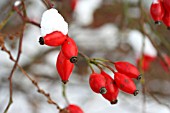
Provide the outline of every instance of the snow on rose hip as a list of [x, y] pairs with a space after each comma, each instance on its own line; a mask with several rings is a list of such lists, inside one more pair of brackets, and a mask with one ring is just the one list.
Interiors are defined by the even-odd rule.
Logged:
[[56, 68], [60, 77], [61, 77], [62, 82], [65, 84], [67, 83], [70, 76], [73, 70], [74, 66], [74, 64], [72, 64], [63, 54], [61, 50], [58, 56], [56, 64]]
[[120, 62], [114, 62], [115, 67], [117, 71], [121, 73], [126, 75], [131, 78], [136, 78], [138, 80], [142, 79], [141, 78], [140, 72], [138, 70], [135, 66], [128, 62], [122, 61], [118, 61]]
[[159, 0], [153, 0], [153, 1], [150, 8], [150, 13], [152, 17], [155, 22], [155, 24], [160, 24], [160, 22], [161, 22], [164, 15], [164, 8], [163, 10], [162, 2]]
[[72, 38], [68, 37], [62, 45], [62, 46], [61, 50], [67, 59], [70, 60], [71, 63], [76, 63], [77, 61], [78, 50], [77, 46], [75, 42]]

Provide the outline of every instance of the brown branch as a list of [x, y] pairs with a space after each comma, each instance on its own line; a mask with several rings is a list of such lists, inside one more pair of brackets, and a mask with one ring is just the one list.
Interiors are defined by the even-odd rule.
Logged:
[[[52, 99], [49, 93], [45, 92], [42, 88], [40, 88], [37, 82], [29, 76], [25, 70], [18, 64], [17, 65], [18, 67], [21, 71], [33, 84], [37, 89], [38, 93], [42, 94], [43, 95], [47, 98], [47, 102], [50, 104], [51, 104], [55, 105], [58, 110], [62, 110], [60, 106], [53, 100]], [[6, 52], [7, 54], [8, 52], [8, 56], [9, 55], [11, 60], [14, 62], [16, 62], [13, 57], [9, 50], [8, 51], [4, 45], [2, 50]]]
[[[22, 49], [23, 34], [25, 26], [25, 25], [24, 23], [20, 37], [18, 51], [17, 58], [11, 72], [9, 78], [8, 77], [9, 81], [10, 96], [9, 101], [7, 106], [4, 112], [5, 113], [9, 112], [8, 111], [8, 110], [13, 102], [12, 95], [13, 95], [13, 91], [12, 87], [13, 89], [12, 79], [14, 72], [16, 68], [21, 55]], [[11, 59], [15, 60], [14, 59], [10, 53], [10, 55]]]
[[55, 7], [54, 6], [51, 2], [50, 0], [42, 0], [42, 1], [48, 9]]
[[25, 12], [23, 15], [21, 12], [22, 11], [17, 8], [19, 7], [14, 6], [13, 8], [21, 18], [25, 23], [29, 23], [36, 26], [40, 28], [40, 23], [34, 21], [28, 18], [26, 14], [25, 7], [25, 6], [24, 2], [22, 2], [24, 9], [23, 7], [23, 12]]

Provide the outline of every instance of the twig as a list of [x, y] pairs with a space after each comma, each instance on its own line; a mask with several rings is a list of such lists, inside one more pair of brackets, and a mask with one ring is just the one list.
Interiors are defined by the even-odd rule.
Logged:
[[[49, 100], [46, 101], [50, 104], [51, 104], [55, 105], [58, 110], [61, 110], [61, 107], [53, 100], [52, 99], [49, 93], [47, 93], [42, 89], [41, 89], [36, 81], [32, 79], [22, 67], [18, 64], [17, 65], [21, 71], [33, 84], [37, 89], [38, 92], [43, 95]], [[11, 60], [14, 62], [16, 62], [13, 57], [9, 50], [7, 50], [5, 46], [2, 46], [3, 49], [2, 50], [6, 52], [7, 54], [8, 52], [8, 56], [9, 55]]]
[[12, 79], [13, 75], [18, 63], [18, 61], [19, 61], [22, 50], [22, 46], [23, 34], [25, 26], [25, 24], [24, 24], [22, 29], [20, 38], [19, 43], [18, 51], [17, 58], [11, 72], [9, 78], [8, 77], [9, 81], [9, 82], [10, 96], [9, 101], [7, 106], [4, 112], [5, 113], [9, 112], [8, 111], [8, 110], [13, 102], [12, 96], [13, 94], [12, 86], [13, 88]]
[[54, 6], [51, 2], [50, 0], [42, 0], [42, 1], [46, 6], [48, 9], [55, 7]]

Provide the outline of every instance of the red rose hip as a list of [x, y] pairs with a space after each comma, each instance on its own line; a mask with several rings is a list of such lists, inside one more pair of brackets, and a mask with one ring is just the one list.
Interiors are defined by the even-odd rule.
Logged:
[[106, 90], [107, 90], [106, 94], [102, 94], [103, 97], [109, 101], [110, 101], [111, 104], [116, 104], [118, 102], [117, 97], [119, 92], [118, 88], [115, 83], [113, 79], [106, 73], [103, 71], [100, 73], [105, 76], [106, 80]]
[[72, 38], [68, 37], [63, 44], [61, 50], [66, 58], [69, 59], [71, 63], [76, 63], [77, 61], [78, 50], [77, 46], [75, 42]]
[[115, 65], [116, 70], [121, 73], [126, 75], [131, 78], [136, 78], [138, 80], [142, 79], [141, 78], [140, 72], [138, 70], [135, 66], [128, 62], [120, 61], [121, 62], [116, 62], [114, 63]]
[[98, 93], [105, 94], [107, 91], [105, 87], [106, 83], [106, 80], [104, 76], [100, 74], [96, 73], [92, 73], [90, 76], [89, 81], [90, 86], [92, 90], [96, 93]]
[[115, 72], [114, 75], [115, 80], [116, 84], [117, 87], [123, 91], [130, 94], [134, 94], [135, 97], [137, 95], [139, 91], [136, 89], [136, 85], [134, 83], [132, 79], [125, 75], [117, 72]]
[[66, 84], [67, 83], [70, 76], [74, 67], [74, 63], [73, 65], [63, 54], [61, 50], [58, 56], [56, 64], [56, 68], [60, 77], [61, 77], [63, 83]]
[[170, 30], [170, 11], [165, 11], [165, 14], [163, 18], [163, 22], [167, 27], [168, 30]]
[[71, 104], [65, 108], [64, 109], [59, 112], [61, 113], [84, 113], [82, 109], [78, 106], [76, 105]]
[[66, 39], [66, 36], [62, 33], [58, 31], [55, 31], [51, 33], [46, 35], [45, 37], [40, 37], [39, 39], [39, 43], [42, 45], [47, 44], [45, 45], [52, 46], [59, 46], [63, 44]]
[[152, 17], [155, 22], [155, 24], [160, 24], [161, 21], [164, 15], [164, 10], [162, 4], [160, 0], [154, 0], [152, 4], [151, 5], [150, 9], [150, 13]]

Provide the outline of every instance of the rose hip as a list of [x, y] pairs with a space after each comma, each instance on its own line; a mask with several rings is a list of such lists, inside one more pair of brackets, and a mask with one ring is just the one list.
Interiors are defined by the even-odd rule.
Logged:
[[118, 100], [117, 99], [117, 98], [119, 91], [117, 86], [116, 86], [114, 81], [108, 74], [103, 71], [101, 71], [101, 74], [105, 76], [106, 80], [106, 90], [107, 90], [106, 94], [102, 94], [103, 97], [109, 101], [110, 101], [111, 104], [116, 104]]
[[130, 94], [134, 94], [135, 97], [137, 95], [139, 91], [136, 89], [136, 85], [134, 83], [132, 79], [125, 75], [117, 72], [113, 73], [116, 75], [114, 75], [116, 84], [118, 88], [125, 92]]
[[115, 67], [117, 70], [119, 72], [126, 75], [131, 78], [136, 78], [138, 80], [142, 79], [141, 78], [141, 77], [140, 73], [136, 67], [128, 62], [120, 61], [121, 62], [117, 62], [113, 63], [115, 64]]
[[92, 90], [96, 93], [98, 93], [105, 94], [107, 91], [105, 87], [106, 85], [106, 80], [104, 76], [100, 74], [96, 73], [92, 73], [90, 76], [89, 81], [90, 86]]
[[60, 77], [61, 77], [63, 83], [67, 83], [70, 76], [74, 67], [74, 63], [73, 65], [63, 54], [61, 50], [58, 56], [56, 64], [56, 68]]
[[45, 45], [52, 46], [59, 46], [63, 44], [66, 39], [66, 36], [60, 32], [59, 31], [55, 31], [51, 33], [46, 35], [45, 37], [40, 37], [39, 39], [39, 43], [42, 45], [47, 44]]
[[152, 4], [151, 5], [150, 9], [150, 13], [152, 17], [155, 22], [155, 24], [160, 24], [161, 21], [164, 15], [164, 10], [162, 4], [160, 0], [154, 0]]
[[78, 50], [77, 46], [75, 42], [72, 38], [68, 37], [63, 44], [61, 50], [66, 58], [69, 60], [70, 60], [71, 63], [76, 63], [77, 61]]

